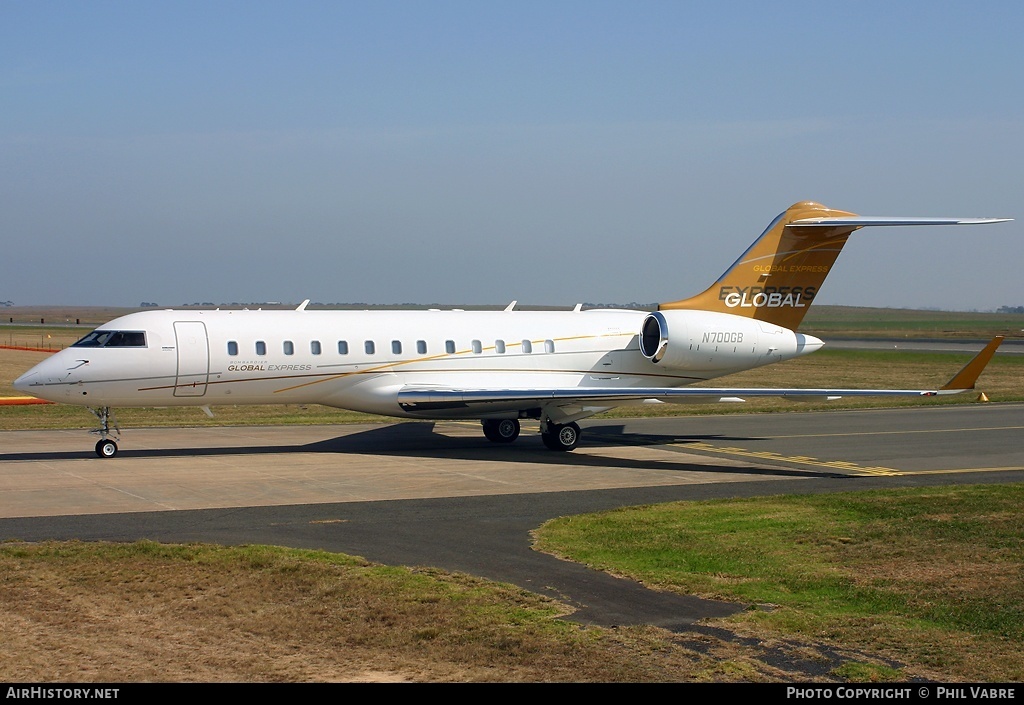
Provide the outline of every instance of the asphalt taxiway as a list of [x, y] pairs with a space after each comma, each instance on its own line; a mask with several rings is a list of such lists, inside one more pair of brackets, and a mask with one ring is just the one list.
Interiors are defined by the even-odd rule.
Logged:
[[399, 423], [373, 425], [133, 429], [125, 432], [117, 458], [97, 459], [88, 435], [80, 431], [17, 431], [0, 433], [0, 540], [68, 539], [130, 541], [144, 538], [167, 542], [263, 543], [342, 552], [389, 564], [434, 566], [510, 583], [566, 601], [578, 608], [572, 619], [603, 625], [647, 623], [681, 630], [700, 618], [731, 613], [739, 606], [668, 595], [532, 551], [529, 532], [550, 518], [623, 506], [670, 501], [959, 483], [1024, 481], [1024, 404], [970, 404], [881, 410], [762, 414], [593, 421], [585, 424], [583, 442], [572, 454], [548, 451], [530, 426], [514, 445], [495, 445], [483, 439], [477, 422]]

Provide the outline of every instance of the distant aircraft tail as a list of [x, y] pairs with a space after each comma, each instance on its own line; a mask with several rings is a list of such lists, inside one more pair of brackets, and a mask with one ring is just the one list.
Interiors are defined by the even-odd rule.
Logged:
[[851, 233], [865, 226], [979, 224], [1010, 220], [995, 218], [909, 218], [864, 217], [843, 211], [833, 210], [815, 202], [806, 201], [795, 204], [777, 217], [762, 234], [709, 289], [691, 298], [660, 304], [658, 309], [694, 309], [727, 313], [765, 321], [793, 330], [798, 327]]

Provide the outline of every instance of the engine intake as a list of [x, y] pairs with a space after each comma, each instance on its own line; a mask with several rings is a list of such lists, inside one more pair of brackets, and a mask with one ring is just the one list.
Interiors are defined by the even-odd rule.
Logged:
[[643, 355], [655, 363], [660, 362], [668, 348], [668, 323], [664, 315], [660, 312], [653, 312], [644, 319], [641, 329], [640, 342], [640, 348]]

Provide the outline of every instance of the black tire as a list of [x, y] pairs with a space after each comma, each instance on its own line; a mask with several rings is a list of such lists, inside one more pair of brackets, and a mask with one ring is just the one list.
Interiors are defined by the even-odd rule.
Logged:
[[570, 451], [575, 449], [578, 445], [581, 433], [580, 427], [574, 422], [562, 425], [558, 424], [548, 424], [548, 432], [542, 434], [542, 439], [546, 447], [552, 450], [561, 451]]
[[484, 435], [489, 440], [493, 442], [498, 442], [495, 420], [490, 419], [486, 419], [481, 421]]
[[516, 419], [487, 419], [482, 422], [483, 430], [485, 435], [490, 441], [498, 443], [510, 443], [516, 440], [520, 434], [520, 422]]
[[96, 442], [95, 449], [97, 455], [102, 458], [110, 458], [115, 457], [118, 451], [118, 446], [113, 440], [107, 439]]

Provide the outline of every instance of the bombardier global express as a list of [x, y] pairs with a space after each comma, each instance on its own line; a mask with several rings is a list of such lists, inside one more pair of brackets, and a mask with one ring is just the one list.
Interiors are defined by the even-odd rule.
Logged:
[[522, 418], [538, 420], [544, 445], [554, 450], [573, 450], [581, 439], [578, 421], [617, 406], [655, 402], [687, 403], [769, 396], [828, 399], [845, 396], [940, 395], [970, 390], [1002, 339], [995, 339], [951, 381], [936, 390], [715, 388], [696, 385], [718, 377], [811, 353], [824, 345], [820, 339], [796, 331], [850, 234], [864, 226], [973, 225], [1006, 221], [1000, 218], [906, 218], [864, 217], [803, 201], [784, 211], [711, 287], [694, 297], [660, 304], [655, 311], [612, 310], [518, 311], [514, 302], [502, 311], [306, 311], [306, 301], [295, 310], [163, 310], [134, 313], [112, 320], [17, 378], [14, 388], [42, 399], [89, 407], [101, 422], [96, 454], [113, 458], [118, 450], [113, 407], [193, 406], [312, 403], [395, 417], [426, 419], [479, 419], [488, 440], [505, 444], [518, 438]]

